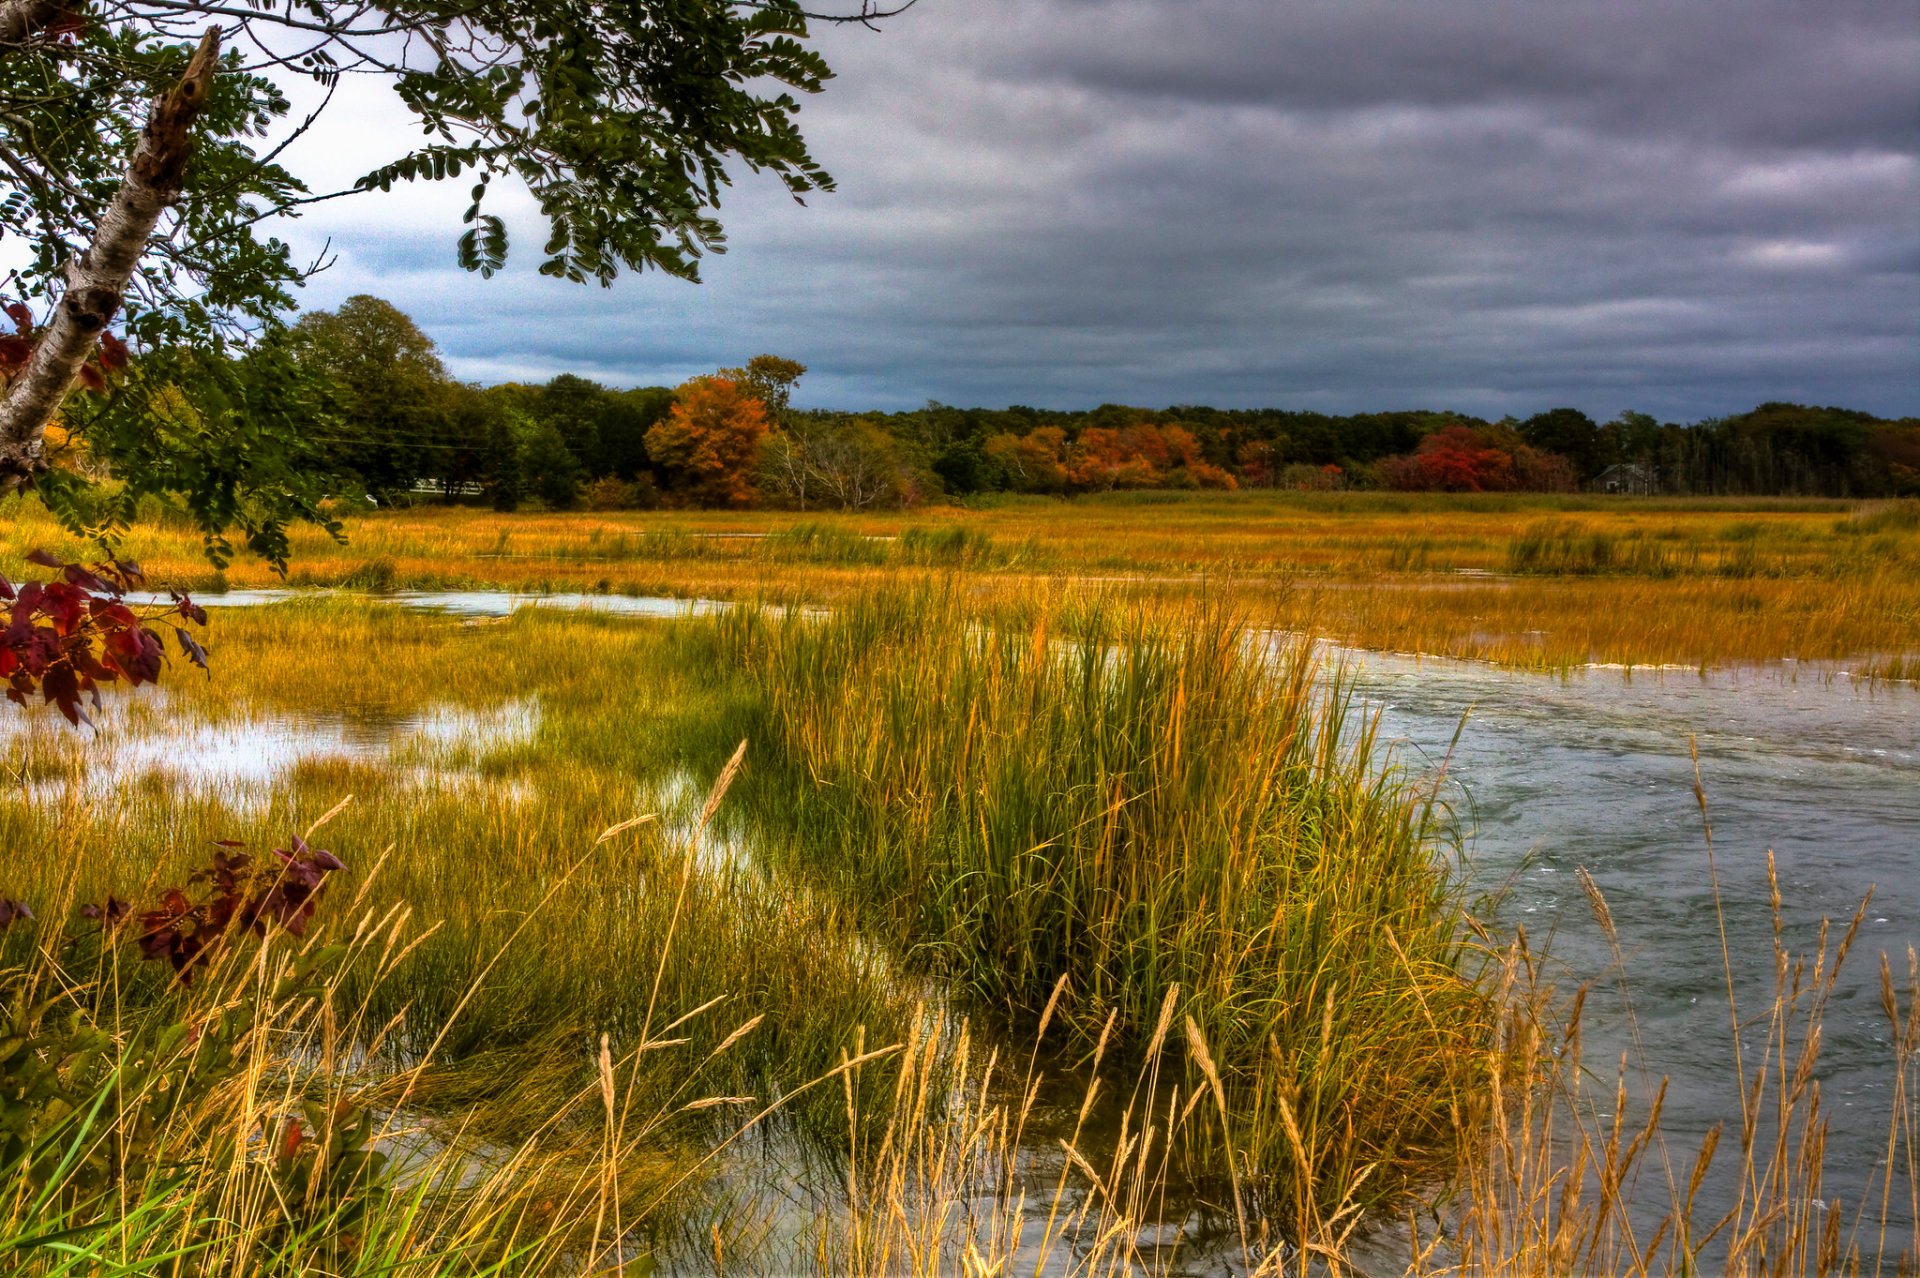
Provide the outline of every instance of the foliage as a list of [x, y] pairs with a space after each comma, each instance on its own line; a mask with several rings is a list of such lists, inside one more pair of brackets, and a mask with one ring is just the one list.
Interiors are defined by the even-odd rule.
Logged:
[[[303, 442], [319, 422], [330, 450], [365, 490], [389, 496], [430, 475], [451, 495], [475, 483], [484, 455], [450, 438], [431, 360], [410, 340], [353, 346], [364, 333], [330, 335], [307, 326], [351, 418], [380, 428], [373, 440], [357, 441], [322, 408], [302, 419], [240, 403], [218, 370], [272, 344], [299, 284], [325, 262], [301, 266], [266, 229], [310, 203], [416, 181], [473, 180], [457, 251], [461, 265], [489, 276], [506, 264], [507, 226], [488, 206], [496, 180], [529, 190], [547, 229], [540, 270], [552, 277], [609, 284], [621, 271], [653, 269], [694, 281], [702, 255], [725, 249], [716, 209], [737, 165], [774, 175], [796, 199], [833, 187], [796, 128], [797, 93], [818, 92], [831, 72], [806, 42], [809, 17], [794, 0], [647, 0], [613, 9], [586, 1], [487, 0], [457, 8], [395, 0], [368, 6], [60, 5], [21, 2], [8, 8], [8, 48], [0, 64], [0, 231], [23, 248], [12, 311], [19, 338], [0, 342], [0, 364], [19, 363], [35, 314], [65, 302], [64, 273], [109, 225], [150, 104], [177, 86], [190, 48], [208, 22], [226, 23], [229, 49], [213, 74], [184, 179], [126, 286], [100, 287], [88, 305], [123, 322], [145, 390], [121, 400], [120, 448], [98, 452], [135, 492], [178, 491], [207, 531], [209, 555], [223, 563], [229, 526], [280, 569], [288, 519], [324, 522], [312, 484], [278, 482], [303, 472]], [[282, 158], [312, 119], [284, 128], [290, 101], [275, 77], [309, 76], [331, 94], [344, 74], [384, 78], [424, 134], [397, 154], [366, 154], [364, 172], [348, 189], [313, 192]], [[126, 521], [87, 489], [95, 477], [46, 470], [40, 443], [58, 405], [41, 394], [9, 424], [11, 483], [36, 481], [55, 509], [109, 546]], [[588, 462], [632, 479], [638, 468], [631, 450]], [[393, 363], [403, 384], [376, 395], [367, 368]], [[118, 367], [129, 358], [118, 337], [102, 337], [99, 361]], [[419, 455], [439, 450], [463, 465], [424, 466]], [[98, 367], [83, 364], [81, 382], [98, 391]], [[172, 425], [140, 420], [163, 403]], [[837, 20], [870, 20], [878, 11], [866, 6]], [[186, 416], [209, 438], [176, 429]]]
[[[197, 31], [192, 24], [117, 9], [72, 11], [60, 31], [10, 47], [0, 64], [1, 135], [16, 160], [0, 181], [9, 197], [0, 201], [0, 232], [31, 254], [15, 278], [26, 302], [47, 309], [60, 296], [65, 263], [85, 249], [121, 182], [122, 174], [153, 101], [179, 78]], [[271, 325], [293, 301], [289, 290], [301, 275], [283, 242], [257, 234], [262, 208], [291, 208], [307, 191], [303, 183], [256, 144], [290, 108], [284, 91], [235, 49], [224, 57], [201, 119], [201, 135], [169, 233], [155, 237], [120, 315], [133, 345], [144, 350], [184, 347], [215, 352], [253, 326]]]
[[[677, 462], [650, 455], [645, 438], [671, 413], [676, 392], [656, 387], [621, 392], [566, 373], [541, 386], [509, 384], [482, 391], [445, 382], [424, 397], [452, 396], [456, 426], [414, 454], [412, 470], [447, 496], [484, 495], [506, 510], [544, 484], [553, 509], [570, 504], [569, 487], [608, 477], [636, 483], [648, 478], [683, 503], [737, 506], [758, 492], [779, 505], [860, 509], [998, 491], [1062, 495], [1154, 489], [1268, 487], [1315, 491], [1380, 487], [1404, 491], [1575, 492], [1616, 462], [1640, 467], [1656, 492], [1796, 492], [1883, 496], [1920, 491], [1920, 423], [1883, 421], [1843, 410], [1767, 404], [1742, 417], [1679, 425], [1629, 411], [1600, 427], [1571, 407], [1493, 423], [1455, 414], [1415, 412], [1349, 416], [1185, 406], [1157, 412], [1114, 405], [1077, 413], [952, 408], [938, 403], [907, 413], [794, 412], [787, 399], [806, 366], [770, 354], [716, 374], [765, 407], [768, 435], [759, 450], [732, 454], [747, 471], [730, 482], [691, 483]], [[529, 454], [525, 446], [536, 424], [553, 428], [562, 447], [545, 438]], [[323, 420], [309, 434], [345, 438]]]
[[236, 844], [223, 843], [208, 866], [190, 876], [189, 884], [205, 887], [204, 898], [196, 900], [179, 887], [166, 890], [157, 905], [137, 916], [138, 948], [147, 959], [164, 959], [183, 983], [190, 982], [195, 969], [240, 931], [265, 936], [270, 926], [300, 937], [311, 917], [327, 875], [345, 866], [327, 850], [311, 848], [296, 834], [292, 850], [273, 849], [279, 865], [260, 866]]
[[550, 510], [571, 509], [579, 500], [580, 466], [558, 430], [550, 424], [541, 422], [526, 426], [519, 436], [517, 464], [523, 473], [523, 492], [540, 499]]
[[769, 426], [765, 404], [733, 379], [714, 375], [693, 379], [679, 388], [670, 414], [646, 433], [646, 449], [667, 478], [668, 491], [700, 504], [720, 506], [743, 506], [753, 498], [752, 469]]
[[449, 467], [448, 461], [470, 457], [473, 443], [457, 435], [451, 381], [432, 341], [403, 313], [382, 299], [356, 294], [333, 312], [319, 311], [305, 315], [288, 336], [294, 359], [324, 387], [332, 403], [331, 426], [322, 437], [331, 464], [354, 478], [361, 490], [386, 502], [407, 491], [424, 475], [439, 474], [451, 482], [469, 467]]
[[791, 419], [786, 429], [768, 435], [758, 457], [758, 487], [771, 497], [805, 511], [811, 503], [851, 512], [881, 505], [899, 507], [917, 504], [923, 489], [896, 440], [872, 420], [833, 414], [811, 414]]
[[[275, 66], [329, 85], [345, 72], [385, 76], [423, 128], [425, 140], [395, 158], [372, 162], [355, 190], [388, 190], [397, 182], [476, 179], [459, 255], [464, 266], [491, 274], [508, 252], [504, 224], [483, 209], [493, 180], [514, 178], [530, 189], [550, 230], [541, 271], [564, 279], [610, 281], [619, 270], [653, 268], [693, 279], [700, 254], [725, 242], [713, 216], [731, 157], [776, 176], [796, 197], [832, 188], [792, 123], [799, 104], [789, 91], [817, 92], [831, 74], [819, 55], [803, 46], [808, 18], [792, 0], [750, 4], [647, 2], [613, 11], [577, 0], [559, 4], [490, 0], [457, 10], [400, 1], [349, 10], [250, 10], [238, 23], [266, 60], [250, 68], [237, 48], [220, 67], [180, 210], [181, 233], [163, 237], [143, 271], [128, 318], [137, 337], [152, 345], [198, 344], [226, 316], [268, 323], [290, 302], [284, 288], [299, 277], [282, 243], [256, 240], [257, 225], [297, 208], [307, 188], [246, 139], [263, 136], [290, 104], [264, 69]], [[9, 50], [0, 79], [9, 145], [21, 158], [0, 225], [34, 247], [29, 295], [45, 296], [63, 263], [81, 248], [110, 196], [149, 103], [178, 77], [191, 34], [216, 10], [190, 4], [165, 11], [127, 5], [74, 14]]]
[[1516, 431], [1527, 445], [1542, 453], [1554, 454], [1565, 459], [1571, 468], [1577, 481], [1589, 479], [1600, 472], [1608, 462], [1606, 443], [1599, 426], [1585, 414], [1574, 408], [1562, 407], [1535, 414], [1519, 424]]
[[205, 612], [185, 595], [174, 595], [170, 606], [138, 613], [124, 601], [128, 592], [145, 584], [137, 564], [120, 561], [83, 566], [67, 563], [43, 551], [29, 553], [28, 561], [57, 572], [52, 581], [29, 581], [17, 587], [0, 576], [0, 602], [11, 603], [9, 624], [0, 633], [0, 678], [7, 679], [7, 698], [24, 707], [35, 693], [72, 723], [88, 721], [83, 701], [100, 706], [99, 686], [122, 681], [136, 687], [159, 679], [166, 657], [161, 628], [170, 629], [182, 654], [204, 669], [207, 653], [182, 623], [206, 624]]
[[[253, 1067], [254, 1040], [269, 1029], [270, 1008], [319, 995], [343, 955], [338, 946], [313, 949], [266, 980], [227, 982], [211, 999], [164, 995], [157, 1010], [139, 1008], [143, 985], [119, 967], [122, 953], [166, 964], [182, 988], [197, 974], [224, 965], [247, 966], [242, 939], [303, 932], [331, 873], [344, 868], [338, 859], [295, 838], [292, 849], [274, 849], [274, 862], [263, 868], [230, 843], [182, 886], [165, 888], [145, 911], [111, 896], [77, 910], [74, 928], [43, 941], [64, 979], [49, 982], [24, 968], [0, 973], [0, 1181], [9, 1197], [28, 1193], [48, 1220], [78, 1213], [102, 1215], [121, 1197], [173, 1177], [186, 1159], [233, 1157], [236, 1132], [222, 1103], [224, 1091]], [[369, 1116], [344, 1103], [288, 1117], [268, 1135], [272, 1156], [260, 1166], [290, 1210], [285, 1229], [323, 1218], [334, 1246], [352, 1248], [355, 1220], [384, 1192], [385, 1156], [370, 1150]], [[0, 927], [23, 922], [17, 910]]]
[[1514, 485], [1512, 455], [1489, 444], [1478, 431], [1461, 423], [1425, 437], [1412, 455], [1382, 459], [1377, 468], [1388, 487], [1410, 491], [1483, 492], [1510, 490]]
[[792, 389], [808, 369], [803, 363], [769, 354], [753, 356], [741, 369], [721, 369], [719, 375], [736, 381], [762, 401], [772, 422], [777, 424], [782, 422], [789, 406]]
[[[203, 556], [216, 567], [226, 567], [236, 552], [231, 530], [246, 550], [284, 573], [291, 526], [310, 523], [337, 537], [340, 527], [325, 507], [332, 473], [324, 441], [339, 430], [326, 389], [292, 358], [282, 342], [268, 342], [232, 357], [177, 346], [144, 354], [111, 380], [105, 392], [70, 395], [49, 455], [55, 467], [39, 476], [35, 490], [64, 527], [92, 541], [108, 557], [136, 518], [143, 499], [178, 496], [203, 539]], [[62, 465], [69, 453], [78, 464]]]

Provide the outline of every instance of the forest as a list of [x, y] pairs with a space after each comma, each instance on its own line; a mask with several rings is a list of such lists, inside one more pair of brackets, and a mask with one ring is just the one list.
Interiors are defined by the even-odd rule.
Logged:
[[300, 462], [341, 495], [364, 496], [381, 505], [438, 497], [514, 509], [644, 509], [660, 507], [851, 509], [906, 507], [1005, 492], [1071, 495], [1118, 490], [1250, 488], [1559, 493], [1594, 490], [1636, 495], [1884, 497], [1920, 494], [1920, 420], [1884, 420], [1854, 409], [1773, 402], [1736, 415], [1682, 423], [1629, 411], [1603, 424], [1569, 406], [1494, 421], [1455, 411], [1403, 410], [1351, 414], [1178, 405], [1158, 409], [1108, 404], [1089, 410], [962, 408], [931, 402], [916, 411], [855, 413], [792, 408], [788, 399], [805, 366], [766, 355], [678, 386], [614, 389], [570, 373], [541, 384], [466, 385], [451, 377], [429, 338], [404, 314], [380, 299], [356, 296], [335, 312], [311, 312], [288, 333], [285, 352], [306, 390], [296, 411], [309, 454]]

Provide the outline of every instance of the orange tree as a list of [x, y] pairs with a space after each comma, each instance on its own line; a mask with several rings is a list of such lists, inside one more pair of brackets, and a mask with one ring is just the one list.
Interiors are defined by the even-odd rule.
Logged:
[[714, 375], [694, 378], [678, 389], [669, 416], [649, 429], [645, 437], [646, 452], [663, 473], [670, 491], [700, 505], [742, 506], [754, 497], [752, 478], [762, 440], [770, 429], [766, 407], [761, 398], [739, 381], [726, 376]]

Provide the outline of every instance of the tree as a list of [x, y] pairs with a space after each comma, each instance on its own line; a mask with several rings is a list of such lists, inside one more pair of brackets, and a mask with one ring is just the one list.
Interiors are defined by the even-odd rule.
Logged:
[[1069, 476], [1061, 455], [1066, 439], [1066, 432], [1059, 427], [1045, 426], [1020, 434], [1007, 432], [988, 436], [982, 447], [985, 456], [1001, 467], [1012, 487], [1025, 492], [1057, 493], [1065, 490], [1069, 482]]
[[800, 432], [790, 429], [772, 433], [764, 439], [757, 464], [759, 486], [777, 499], [790, 503], [803, 512], [807, 510], [810, 496], [815, 492], [815, 476], [809, 451]]
[[679, 388], [669, 416], [646, 432], [647, 453], [664, 472], [671, 488], [701, 505], [745, 506], [753, 496], [752, 475], [760, 444], [768, 429], [765, 404], [737, 381], [717, 374], [693, 379]]
[[527, 482], [520, 444], [525, 423], [509, 398], [494, 391], [474, 393], [471, 414], [462, 416], [462, 422], [475, 428], [470, 437], [479, 441], [481, 473], [479, 479], [482, 489], [495, 511], [512, 512], [527, 495]]
[[1513, 486], [1513, 463], [1511, 455], [1487, 442], [1478, 430], [1458, 422], [1423, 438], [1412, 454], [1383, 458], [1377, 466], [1389, 488], [1459, 492], [1505, 491]]
[[418, 479], [469, 469], [478, 459], [477, 441], [455, 429], [453, 384], [432, 341], [404, 313], [379, 298], [356, 294], [334, 312], [309, 312], [292, 331], [290, 341], [294, 357], [333, 391], [340, 425], [326, 437], [336, 467], [355, 476], [364, 491], [385, 500], [411, 489]]
[[752, 357], [743, 369], [723, 369], [720, 374], [740, 382], [746, 390], [758, 397], [766, 407], [770, 420], [776, 424], [782, 423], [789, 405], [792, 390], [808, 368], [799, 362], [768, 354]]
[[[795, 126], [796, 92], [818, 92], [831, 72], [805, 43], [809, 18], [862, 22], [884, 15], [865, 2], [857, 12], [810, 16], [793, 0], [476, 0], [452, 6], [415, 0], [231, 5], [204, 0], [104, 0], [68, 7], [54, 0], [0, 2], [0, 231], [29, 252], [18, 279], [30, 332], [0, 400], [0, 493], [32, 486], [46, 473], [45, 430], [116, 322], [139, 353], [182, 348], [221, 358], [278, 325], [297, 285], [322, 264], [300, 265], [266, 229], [307, 204], [415, 181], [465, 179], [473, 183], [457, 251], [461, 265], [489, 276], [504, 265], [509, 247], [505, 224], [488, 209], [495, 182], [513, 181], [530, 191], [548, 230], [540, 271], [562, 279], [608, 283], [623, 270], [653, 269], [696, 280], [701, 256], [725, 247], [716, 212], [732, 163], [774, 175], [797, 199], [832, 187]], [[331, 90], [345, 75], [385, 78], [423, 129], [412, 148], [369, 158], [364, 174], [347, 189], [315, 192], [281, 162], [284, 145], [312, 121], [288, 122], [290, 103], [272, 75], [307, 75]], [[214, 476], [221, 500], [232, 504], [250, 483], [243, 462], [230, 461]]]
[[535, 419], [557, 432], [574, 459], [579, 472], [596, 475], [608, 472], [601, 464], [603, 423], [611, 400], [611, 393], [597, 382], [572, 374], [562, 374], [553, 378], [540, 389], [531, 406]]
[[599, 451], [590, 467], [596, 475], [610, 475], [629, 481], [649, 477], [650, 459], [645, 446], [645, 433], [666, 417], [673, 407], [674, 391], [666, 387], [644, 387], [611, 395], [601, 418]]
[[553, 510], [568, 510], [578, 502], [581, 471], [579, 463], [558, 430], [549, 422], [530, 423], [520, 436], [518, 457], [524, 491], [538, 498]]
[[913, 476], [894, 437], [870, 418], [817, 414], [791, 422], [786, 430], [769, 435], [762, 446], [759, 465], [761, 487], [806, 509], [809, 497], [844, 510], [858, 510], [881, 504], [908, 504], [915, 495]]
[[1532, 415], [1518, 426], [1519, 433], [1529, 446], [1542, 452], [1559, 454], [1569, 462], [1580, 480], [1589, 479], [1606, 466], [1606, 444], [1599, 426], [1585, 414], [1574, 408], [1563, 407]]

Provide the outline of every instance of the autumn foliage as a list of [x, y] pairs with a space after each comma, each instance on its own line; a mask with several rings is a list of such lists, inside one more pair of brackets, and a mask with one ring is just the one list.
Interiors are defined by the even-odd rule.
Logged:
[[1382, 458], [1376, 465], [1381, 480], [1387, 487], [1407, 491], [1480, 492], [1523, 491], [1570, 491], [1578, 485], [1567, 459], [1526, 446], [1512, 431], [1497, 427], [1477, 428], [1457, 422], [1424, 437], [1412, 453]]
[[1122, 427], [1085, 427], [1071, 441], [1060, 427], [1041, 427], [1022, 435], [1003, 434], [990, 437], [983, 446], [987, 456], [1000, 464], [1019, 489], [1042, 492], [1087, 492], [1166, 487], [1233, 489], [1239, 485], [1231, 473], [1206, 461], [1196, 435], [1181, 425], [1134, 424]]
[[[143, 957], [167, 963], [183, 983], [190, 981], [194, 967], [237, 934], [248, 932], [263, 936], [273, 927], [300, 937], [311, 919], [328, 875], [346, 867], [330, 851], [311, 847], [296, 834], [291, 849], [274, 848], [272, 862], [258, 861], [243, 850], [239, 842], [221, 841], [209, 865], [190, 876], [187, 886], [166, 889], [152, 908], [139, 913], [136, 940]], [[111, 922], [118, 903], [111, 898], [97, 916]]]
[[117, 682], [138, 686], [158, 679], [166, 657], [162, 631], [170, 629], [182, 654], [204, 669], [207, 653], [182, 623], [205, 624], [205, 612], [184, 595], [173, 595], [171, 604], [140, 614], [127, 601], [127, 594], [145, 583], [137, 565], [120, 560], [87, 566], [67, 563], [41, 550], [28, 554], [29, 561], [55, 571], [52, 580], [14, 584], [0, 576], [0, 604], [9, 604], [8, 623], [0, 633], [0, 679], [6, 680], [6, 697], [23, 707], [36, 694], [75, 725], [87, 719], [83, 702], [99, 705], [99, 685]]
[[[23, 303], [15, 301], [0, 305], [0, 309], [13, 322], [13, 333], [0, 333], [0, 378], [11, 378], [27, 366], [45, 331], [36, 325], [31, 310]], [[97, 391], [105, 388], [111, 374], [126, 368], [130, 360], [129, 349], [115, 334], [103, 330], [99, 335], [96, 352], [78, 368], [76, 379], [83, 388]]]
[[648, 456], [667, 474], [672, 488], [697, 504], [716, 506], [745, 506], [754, 499], [753, 474], [761, 442], [770, 426], [764, 401], [736, 379], [716, 375], [696, 378], [678, 388], [669, 416], [649, 429], [644, 438]]

